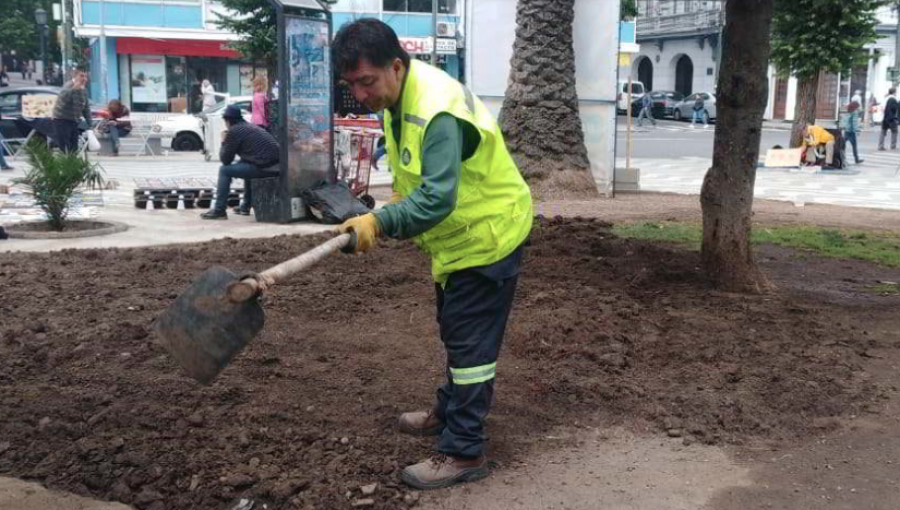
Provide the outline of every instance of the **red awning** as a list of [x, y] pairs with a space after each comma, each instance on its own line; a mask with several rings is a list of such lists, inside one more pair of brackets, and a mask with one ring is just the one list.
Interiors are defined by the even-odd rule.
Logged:
[[137, 54], [162, 55], [217, 57], [239, 58], [239, 53], [226, 47], [227, 41], [190, 40], [178, 39], [156, 39], [121, 37], [116, 39], [116, 49], [118, 54]]

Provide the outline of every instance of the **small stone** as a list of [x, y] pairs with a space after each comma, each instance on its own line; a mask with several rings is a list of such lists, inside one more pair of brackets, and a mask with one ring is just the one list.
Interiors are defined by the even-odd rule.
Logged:
[[352, 507], [356, 508], [374, 506], [375, 500], [371, 498], [365, 498], [357, 500], [352, 503]]
[[51, 419], [48, 417], [44, 417], [39, 421], [38, 426], [38, 430], [43, 430], [51, 423]]
[[378, 485], [377, 483], [372, 483], [372, 484], [361, 486], [360, 489], [363, 495], [369, 496], [373, 494], [374, 494], [377, 489]]
[[307, 407], [306, 407], [305, 411], [308, 412], [313, 412], [315, 410], [315, 406], [311, 405]]
[[352, 492], [348, 490], [348, 491], [345, 492], [345, 497], [348, 499], [352, 498]]
[[342, 445], [346, 445], [349, 444], [349, 438], [345, 437], [340, 438], [340, 442]]
[[241, 446], [246, 446], [250, 444], [250, 441], [248, 436], [245, 432], [241, 432], [239, 435], [238, 441]]
[[682, 437], [683, 435], [683, 430], [679, 428], [669, 428], [667, 432], [668, 436], [674, 438]]
[[414, 506], [418, 501], [420, 496], [419, 493], [413, 492], [405, 494], [403, 499], [406, 504], [410, 506]]
[[190, 484], [189, 489], [190, 493], [194, 491], [198, 488], [199, 484], [199, 476], [195, 474], [196, 475], [192, 475]]
[[199, 413], [195, 413], [187, 417], [187, 422], [191, 425], [196, 427], [200, 427], [204, 425], [204, 420], [203, 416]]
[[111, 447], [116, 450], [120, 449], [125, 445], [125, 441], [123, 438], [119, 437], [114, 439], [113, 439], [110, 444]]
[[678, 429], [683, 428], [683, 423], [681, 419], [674, 417], [666, 417], [663, 421], [663, 426], [667, 429]]
[[683, 445], [685, 446], [689, 446], [693, 445], [696, 441], [695, 437], [689, 436], [685, 436], [683, 440]]
[[251, 486], [255, 484], [255, 480], [252, 476], [244, 474], [235, 474], [226, 476], [222, 482], [225, 485], [236, 488], [240, 488], [247, 487]]
[[258, 467], [260, 464], [260, 459], [256, 457], [254, 457], [250, 459], [249, 463], [249, 467], [254, 469]]
[[11, 448], [11, 443], [8, 441], [3, 441], [5, 442], [0, 442], [0, 454], [2, 454]]
[[144, 489], [137, 495], [134, 501], [135, 505], [141, 507], [148, 506], [152, 503], [163, 499], [163, 496], [159, 492], [152, 490], [148, 489]]

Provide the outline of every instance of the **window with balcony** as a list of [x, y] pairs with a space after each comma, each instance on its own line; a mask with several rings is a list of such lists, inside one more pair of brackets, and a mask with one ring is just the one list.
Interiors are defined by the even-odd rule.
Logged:
[[[383, 10], [387, 12], [431, 13], [433, 8], [432, 0], [383, 0]], [[438, 0], [438, 12], [442, 14], [456, 14], [456, 0]]]

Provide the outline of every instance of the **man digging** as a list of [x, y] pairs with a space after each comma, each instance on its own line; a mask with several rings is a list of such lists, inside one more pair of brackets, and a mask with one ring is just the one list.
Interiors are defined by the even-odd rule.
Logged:
[[356, 231], [358, 238], [356, 250], [362, 253], [374, 247], [378, 236], [413, 240], [431, 259], [441, 339], [447, 354], [447, 382], [437, 390], [437, 402], [430, 411], [403, 413], [399, 419], [400, 431], [417, 436], [437, 436], [437, 453], [421, 463], [405, 467], [400, 476], [406, 484], [421, 489], [433, 489], [482, 478], [488, 474], [484, 451], [484, 422], [491, 404], [496, 365], [533, 216], [531, 193], [506, 148], [498, 124], [478, 98], [443, 71], [411, 58], [401, 47], [395, 32], [380, 20], [365, 18], [343, 26], [334, 39], [333, 52], [336, 69], [357, 100], [373, 111], [383, 110], [387, 153], [392, 171], [393, 200], [379, 211], [350, 219], [338, 228], [340, 232]]

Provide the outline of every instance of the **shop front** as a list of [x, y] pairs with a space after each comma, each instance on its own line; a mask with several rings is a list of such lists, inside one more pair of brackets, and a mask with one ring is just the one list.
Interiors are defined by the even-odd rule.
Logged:
[[252, 95], [252, 80], [255, 75], [265, 73], [265, 68], [255, 68], [253, 64], [242, 62], [238, 53], [228, 47], [225, 41], [132, 38], [123, 37], [116, 40], [116, 50], [118, 57], [119, 94], [121, 100], [136, 112], [197, 113], [203, 109], [202, 83], [207, 79], [216, 91], [218, 101], [226, 95], [235, 96]]

